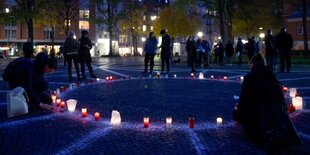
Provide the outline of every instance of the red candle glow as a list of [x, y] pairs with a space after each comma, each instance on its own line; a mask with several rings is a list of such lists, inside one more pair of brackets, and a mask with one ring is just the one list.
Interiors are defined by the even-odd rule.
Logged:
[[110, 76], [109, 79], [111, 82], [113, 80], [113, 76]]
[[123, 79], [126, 80], [126, 76], [124, 76]]
[[80, 86], [80, 82], [78, 80], [77, 85], [78, 86]]
[[191, 117], [189, 119], [189, 128], [194, 128], [194, 119], [195, 118]]
[[82, 117], [86, 117], [87, 113], [87, 108], [83, 108], [81, 109], [82, 115]]
[[114, 78], [115, 81], [117, 79], [115, 75]]
[[214, 76], [212, 75], [209, 77], [212, 79], [214, 79]]
[[283, 92], [285, 92], [285, 94], [288, 90], [288, 88], [284, 86], [282, 88]]
[[65, 102], [63, 100], [60, 104], [60, 107], [63, 108], [65, 107]]
[[99, 111], [98, 113], [97, 111], [94, 115], [96, 121], [99, 121], [100, 117]]
[[57, 107], [59, 107], [61, 103], [61, 99], [56, 99], [56, 103]]
[[109, 79], [109, 77], [106, 77], [106, 81], [110, 80]]
[[194, 73], [191, 73], [191, 79], [195, 78], [194, 77]]
[[148, 128], [149, 126], [149, 118], [148, 117], [144, 117], [143, 122], [144, 120], [144, 128]]
[[63, 87], [63, 91], [66, 91], [67, 87], [65, 84]]
[[221, 76], [218, 76], [218, 80], [221, 80]]
[[51, 99], [52, 97], [52, 103], [56, 103], [56, 97], [57, 99], [56, 95], [52, 95]]
[[228, 79], [227, 76], [224, 76], [223, 79], [226, 80]]
[[92, 85], [94, 83], [94, 79], [92, 79], [91, 81]]

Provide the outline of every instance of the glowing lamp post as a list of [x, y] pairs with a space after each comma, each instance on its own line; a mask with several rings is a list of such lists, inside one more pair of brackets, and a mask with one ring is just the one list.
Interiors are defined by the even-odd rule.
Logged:
[[174, 74], [174, 78], [177, 78], [177, 76], [178, 75]]
[[197, 35], [200, 39], [201, 38], [203, 37], [203, 33], [202, 32], [198, 32]]

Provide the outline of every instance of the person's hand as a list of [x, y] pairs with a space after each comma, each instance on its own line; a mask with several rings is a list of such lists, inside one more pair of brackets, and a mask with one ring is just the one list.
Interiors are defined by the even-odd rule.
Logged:
[[48, 105], [49, 104], [40, 103], [39, 105], [42, 109], [51, 110], [52, 106]]

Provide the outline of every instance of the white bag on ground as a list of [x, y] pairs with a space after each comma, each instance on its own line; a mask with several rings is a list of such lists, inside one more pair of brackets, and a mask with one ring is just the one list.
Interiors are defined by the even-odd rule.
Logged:
[[11, 91], [7, 93], [7, 115], [8, 117], [12, 117], [22, 115], [28, 113], [28, 107], [27, 103], [29, 100], [27, 95], [25, 91], [22, 87], [17, 87]]

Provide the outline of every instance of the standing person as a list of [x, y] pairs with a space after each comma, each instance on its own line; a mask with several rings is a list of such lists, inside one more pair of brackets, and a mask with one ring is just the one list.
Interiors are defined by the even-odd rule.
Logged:
[[266, 55], [266, 57], [267, 67], [268, 65], [273, 72], [274, 68], [275, 59], [274, 61], [276, 52], [275, 45], [275, 39], [272, 35], [272, 32], [269, 28], [267, 31], [267, 34], [264, 41], [265, 43]]
[[209, 42], [203, 38], [202, 43], [203, 47], [205, 51], [204, 60], [204, 67], [209, 67], [209, 59], [211, 48]]
[[34, 50], [33, 52], [33, 44], [31, 42], [31, 38], [29, 38], [26, 40], [28, 41], [23, 44], [23, 48], [24, 58], [32, 58]]
[[224, 46], [221, 40], [220, 40], [218, 45], [219, 47], [218, 46], [219, 50], [218, 48], [219, 52], [218, 50], [219, 54], [219, 65], [222, 66], [223, 66], [224, 51]]
[[250, 62], [250, 72], [245, 77], [242, 86], [239, 101], [234, 110], [233, 115], [233, 119], [239, 123], [242, 127], [250, 140], [259, 143], [266, 143], [271, 154], [275, 150], [292, 145], [301, 143], [294, 126], [287, 112], [287, 107], [282, 89], [280, 82], [276, 78], [271, 70], [266, 66], [266, 62], [262, 55], [259, 53], [253, 57]]
[[78, 41], [77, 41], [73, 38], [74, 34], [74, 32], [72, 31], [70, 31], [68, 36], [65, 41], [64, 44], [63, 49], [64, 47], [64, 55], [66, 55], [66, 58], [68, 62], [68, 70], [69, 80], [71, 83], [72, 79], [72, 60], [73, 62], [75, 67], [78, 80], [79, 81], [81, 81], [80, 72], [78, 62], [78, 50], [79, 48]]
[[198, 55], [198, 63], [201, 68], [202, 61], [202, 58], [206, 57], [205, 56], [205, 50], [203, 45], [202, 40], [201, 38], [198, 38], [196, 42], [196, 46], [195, 44], [196, 48], [196, 51]]
[[86, 80], [85, 69], [85, 62], [87, 66], [90, 74], [91, 76], [91, 78], [96, 78], [96, 75], [92, 72], [94, 72], [91, 65], [92, 60], [91, 59], [90, 49], [92, 48], [91, 40], [89, 39], [89, 35], [87, 30], [82, 30], [81, 33], [82, 36], [81, 37], [79, 40], [79, 45], [80, 45], [79, 49], [78, 54], [79, 61], [81, 65], [81, 70], [83, 78], [83, 80]]
[[228, 65], [231, 66], [232, 66], [232, 57], [234, 53], [234, 48], [232, 43], [230, 42], [232, 41], [228, 41], [225, 47], [226, 57], [227, 55], [228, 61]]
[[62, 44], [59, 49], [59, 59], [62, 55], [64, 59], [64, 66], [66, 66], [67, 62], [66, 55], [64, 53], [64, 48]]
[[145, 50], [145, 57], [144, 61], [145, 65], [145, 69], [144, 69], [143, 73], [147, 73], [148, 64], [150, 61], [150, 74], [152, 74], [154, 66], [154, 58], [156, 54], [158, 41], [157, 40], [155, 36], [155, 33], [154, 32], [150, 32], [149, 35], [149, 37], [146, 42], [144, 50]]
[[196, 53], [196, 49], [195, 42], [196, 44], [195, 40], [195, 36], [192, 36], [190, 41], [189, 44], [190, 56], [191, 60], [190, 58], [191, 62], [190, 63], [191, 67], [191, 71], [192, 73], [196, 72], [195, 67]]
[[248, 43], [246, 45], [246, 49], [248, 53], [248, 60], [250, 61], [253, 56], [255, 55], [256, 51], [256, 44], [254, 38], [253, 40], [253, 36], [252, 38], [248, 39]]
[[21, 87], [24, 88], [29, 98], [29, 103], [28, 103], [30, 111], [37, 110], [40, 106], [44, 108], [44, 104], [48, 104], [52, 103], [51, 96], [51, 92], [49, 91], [49, 87], [48, 83], [44, 78], [44, 74], [51, 73], [57, 69], [57, 60], [54, 58], [48, 58], [47, 54], [41, 51], [36, 57], [34, 61], [30, 59], [26, 58], [19, 58], [11, 62], [6, 68], [2, 76], [4, 80], [8, 82], [10, 90], [12, 90], [17, 87]]
[[191, 52], [190, 54], [191, 50], [191, 46], [190, 48], [191, 40], [191, 36], [189, 36], [186, 42], [186, 46], [187, 58], [187, 64], [189, 68], [191, 65], [191, 54], [190, 56]]
[[165, 62], [167, 65], [167, 74], [171, 73], [170, 72], [170, 65], [171, 49], [171, 39], [169, 35], [168, 35], [166, 30], [161, 30], [160, 33], [162, 37], [162, 42], [160, 48], [161, 46], [161, 59], [162, 63], [161, 68], [161, 72], [162, 74], [164, 70]]
[[287, 32], [286, 28], [281, 28], [281, 31], [277, 34], [276, 39], [276, 46], [279, 52], [280, 58], [280, 72], [282, 72], [283, 73], [285, 69], [285, 64], [286, 66], [287, 72], [289, 73], [291, 69], [291, 62], [290, 51], [293, 46], [293, 40], [291, 35]]
[[236, 53], [236, 54], [238, 58], [238, 64], [239, 66], [242, 65], [242, 58], [243, 46], [244, 46], [242, 41], [241, 38], [238, 38], [237, 46], [236, 47], [236, 51], [235, 49]]

